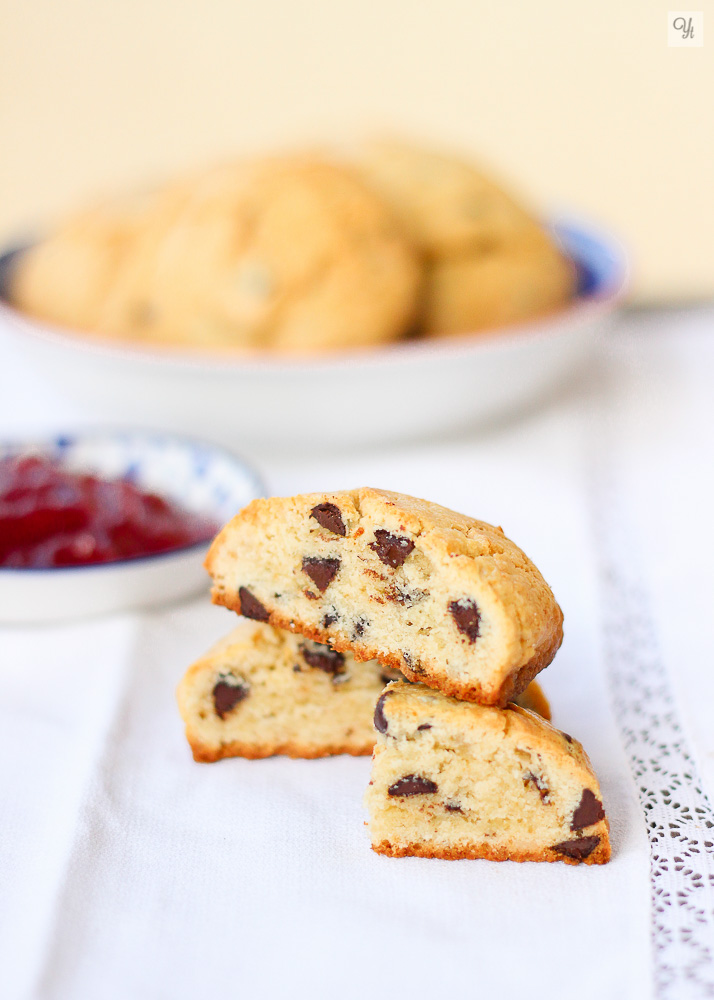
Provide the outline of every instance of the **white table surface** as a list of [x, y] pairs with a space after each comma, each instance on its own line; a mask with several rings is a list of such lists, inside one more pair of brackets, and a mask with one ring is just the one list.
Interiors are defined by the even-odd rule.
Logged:
[[[625, 315], [590, 365], [538, 409], [511, 421], [445, 441], [350, 453], [260, 454], [244, 448], [274, 494], [365, 485], [384, 486], [427, 497], [501, 525], [543, 569], [565, 611], [566, 640], [543, 680], [557, 724], [582, 740], [599, 773], [613, 829], [614, 859], [606, 868], [380, 859], [369, 852], [360, 800], [370, 767], [367, 760], [193, 763], [183, 739], [172, 692], [186, 666], [232, 625], [230, 613], [211, 607], [207, 597], [153, 614], [121, 615], [60, 628], [0, 629], [0, 997], [59, 998], [329, 997], [459, 996], [650, 997], [655, 989], [647, 832], [617, 724], [603, 651], [608, 623], [602, 617], [598, 539], [593, 533], [592, 455], [604, 452], [628, 518], [633, 556], [683, 726], [709, 797], [714, 801], [714, 673], [709, 664], [714, 526], [714, 307]], [[0, 343], [0, 434], [16, 436], [92, 423]], [[712, 996], [701, 983], [677, 975], [658, 996]]]

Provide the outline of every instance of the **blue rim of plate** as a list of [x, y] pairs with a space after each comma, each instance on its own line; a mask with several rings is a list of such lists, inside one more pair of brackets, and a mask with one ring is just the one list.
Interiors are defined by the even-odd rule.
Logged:
[[553, 219], [549, 227], [564, 252], [574, 263], [578, 272], [577, 298], [594, 299], [607, 297], [620, 288], [626, 275], [627, 266], [624, 254], [614, 240], [590, 224], [584, 226], [566, 217]]
[[[226, 448], [196, 438], [159, 431], [148, 431], [128, 428], [124, 429], [95, 428], [85, 431], [78, 431], [24, 441], [8, 439], [0, 440], [0, 458], [15, 454], [20, 455], [34, 452], [60, 454], [68, 449], [76, 442], [105, 438], [132, 437], [155, 443], [166, 442], [198, 448], [218, 454], [240, 468], [246, 479], [252, 499], [265, 496], [265, 484], [253, 466]], [[58, 574], [108, 570], [120, 567], [134, 566], [207, 550], [211, 542], [211, 538], [204, 541], [178, 547], [162, 552], [119, 559], [101, 563], [90, 563], [82, 565], [37, 567], [0, 567], [0, 574]]]
[[229, 377], [238, 372], [262, 373], [268, 369], [272, 374], [290, 376], [303, 366], [333, 370], [339, 367], [373, 363], [375, 359], [409, 364], [426, 356], [469, 353], [476, 345], [481, 349], [513, 339], [537, 337], [587, 311], [606, 311], [619, 304], [627, 288], [629, 273], [627, 254], [615, 236], [587, 219], [563, 213], [551, 217], [545, 224], [579, 272], [577, 295], [562, 308], [532, 320], [465, 334], [399, 340], [381, 345], [311, 353], [280, 353], [265, 351], [209, 350], [183, 345], [159, 345], [105, 337], [96, 337], [23, 314], [8, 302], [7, 294], [12, 280], [12, 272], [21, 254], [32, 246], [32, 241], [17, 242], [0, 255], [0, 309], [22, 326], [24, 333], [54, 343], [70, 344], [94, 355], [169, 369], [207, 371]]

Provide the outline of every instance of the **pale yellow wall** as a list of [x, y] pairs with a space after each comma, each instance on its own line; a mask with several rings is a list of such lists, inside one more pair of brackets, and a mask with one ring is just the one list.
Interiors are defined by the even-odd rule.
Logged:
[[242, 150], [350, 135], [356, 128], [397, 128], [480, 153], [543, 205], [574, 205], [618, 230], [635, 251], [638, 295], [652, 300], [714, 294], [714, 1], [701, 0], [709, 39], [702, 48], [667, 48], [666, 4], [645, 0], [490, 2], [447, 0], [266, 0], [250, 3], [227, 0], [0, 0], [0, 238], [45, 219], [91, 196]]

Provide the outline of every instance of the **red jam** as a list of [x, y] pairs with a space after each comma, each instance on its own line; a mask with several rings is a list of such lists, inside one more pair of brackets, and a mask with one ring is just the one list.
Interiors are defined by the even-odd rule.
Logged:
[[0, 459], [0, 566], [12, 568], [40, 568], [97, 564], [156, 554], [210, 540], [219, 527], [208, 519], [187, 511], [153, 493], [145, 492], [127, 480], [109, 480], [70, 471], [48, 458], [35, 456], [15, 456]]

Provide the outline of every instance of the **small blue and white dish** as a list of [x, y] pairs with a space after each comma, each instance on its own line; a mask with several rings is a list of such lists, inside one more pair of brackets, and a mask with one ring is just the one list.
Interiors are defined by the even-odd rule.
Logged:
[[[162, 433], [129, 430], [125, 431], [87, 431], [48, 440], [0, 443], [0, 458], [21, 454], [34, 454], [48, 457], [73, 472], [86, 472], [107, 479], [126, 479], [147, 492], [155, 493], [188, 511], [198, 514], [221, 526], [252, 499], [264, 493], [259, 477], [240, 459], [222, 448]], [[0, 622], [9, 623], [56, 622], [122, 611], [155, 607], [184, 599], [209, 587], [203, 564], [209, 541], [161, 553], [91, 565], [43, 568], [0, 568]]]

